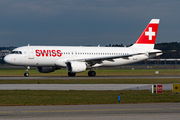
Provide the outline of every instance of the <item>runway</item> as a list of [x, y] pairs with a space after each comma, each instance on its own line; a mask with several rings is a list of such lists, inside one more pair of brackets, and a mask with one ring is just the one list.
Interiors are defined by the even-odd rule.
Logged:
[[35, 79], [40, 80], [48, 80], [52, 79], [65, 80], [72, 80], [76, 79], [74, 80], [81, 79], [171, 79], [180, 78], [180, 75], [162, 75], [164, 76], [156, 75], [152, 76], [152, 75], [150, 76], [98, 76], [94, 77], [82, 76], [71, 77], [65, 76], [47, 76], [31, 77], [33, 76], [27, 77], [0, 77], [0, 80], [37, 80]]
[[[152, 85], [150, 84], [0, 84], [0, 90], [151, 90]], [[163, 90], [172, 90], [172, 84], [162, 84], [163, 86]]]
[[[151, 90], [151, 88], [152, 84], [0, 84], [0, 90], [138, 90]], [[106, 76], [88, 77], [67, 77], [65, 76], [61, 77], [57, 76], [35, 77], [0, 77], [0, 80], [54, 80], [52, 79], [61, 80], [78, 80], [97, 79], [161, 79], [176, 78], [180, 78], [180, 76], [160, 76], [157, 75], [153, 76]], [[163, 90], [172, 90], [172, 84], [163, 84]]]
[[128, 120], [132, 119], [135, 120], [144, 119], [148, 120], [159, 119], [167, 120], [172, 119], [178, 119], [180, 116], [180, 103], [147, 103], [143, 104], [121, 104], [91, 105], [70, 105], [50, 106], [0, 106], [0, 119], [7, 120], [51, 120], [49, 119], [57, 120], [61, 119], [66, 120], [72, 120], [70, 119], [77, 120], [85, 120], [83, 119], [90, 120], [94, 119], [103, 120], [110, 120], [108, 119], [115, 120], [124, 119]]

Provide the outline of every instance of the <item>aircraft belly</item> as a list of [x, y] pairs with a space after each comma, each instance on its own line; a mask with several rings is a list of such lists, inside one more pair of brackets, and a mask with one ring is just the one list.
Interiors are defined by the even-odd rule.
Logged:
[[55, 66], [54, 62], [55, 64], [55, 60], [49, 58], [43, 59], [45, 58], [35, 58], [33, 59], [27, 59], [23, 61], [24, 62], [20, 64], [23, 66], [32, 66], [36, 67], [43, 66]]

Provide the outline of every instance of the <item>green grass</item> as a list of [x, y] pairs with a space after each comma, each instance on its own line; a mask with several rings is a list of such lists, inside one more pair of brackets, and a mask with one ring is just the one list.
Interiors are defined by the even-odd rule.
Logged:
[[[155, 71], [159, 71], [159, 74], [157, 75], [180, 75], [180, 69], [137, 69], [133, 70], [129, 69], [94, 69], [96, 72], [98, 77], [99, 76], [127, 76], [131, 75], [135, 76], [142, 75], [140, 76], [152, 75], [156, 75], [155, 72]], [[57, 70], [51, 73], [40, 73], [36, 70], [38, 69], [31, 69], [29, 70], [30, 76], [67, 76], [67, 71], [68, 70], [64, 69]], [[0, 71], [0, 75], [1, 77], [6, 76], [23, 76], [25, 71], [25, 69], [2, 69], [1, 67]], [[86, 71], [81, 73], [77, 73], [76, 77], [77, 76], [87, 76], [88, 69]]]
[[152, 94], [151, 91], [147, 90], [143, 90], [139, 91], [135, 90], [115, 91], [45, 91], [37, 90], [39, 91], [33, 90], [1, 90], [0, 93], [0, 106], [25, 105], [65, 105], [94, 104], [117, 104], [118, 102], [118, 95], [120, 95], [121, 99], [121, 103], [152, 103], [173, 102], [180, 102], [180, 94], [176, 94], [171, 91], [165, 91], [164, 90], [162, 94]]
[[48, 79], [50, 80], [0, 80], [0, 84], [77, 84], [77, 80], [78, 82], [78, 84], [158, 84], [162, 83], [160, 84], [165, 84], [180, 83], [180, 79], [87, 79], [79, 80], [81, 79], [71, 80], [54, 80]]

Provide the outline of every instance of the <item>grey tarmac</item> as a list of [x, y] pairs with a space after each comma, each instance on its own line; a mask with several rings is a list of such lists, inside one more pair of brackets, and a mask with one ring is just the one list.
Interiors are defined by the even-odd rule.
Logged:
[[0, 119], [7, 120], [51, 120], [49, 119], [57, 120], [61, 119], [66, 120], [85, 120], [83, 119], [90, 120], [94, 119], [103, 120], [117, 120], [121, 119], [126, 120], [137, 120], [141, 119], [152, 120], [162, 119], [164, 120], [175, 119], [179, 119], [180, 117], [180, 103], [145, 103], [141, 104], [112, 104], [92, 105], [67, 105], [47, 106], [0, 106]]
[[[151, 90], [152, 86], [152, 84], [0, 84], [0, 90]], [[172, 90], [172, 84], [162, 84], [163, 86], [163, 90]]]
[[[152, 84], [0, 84], [0, 90], [138, 90], [151, 90], [151, 88]], [[90, 79], [161, 79], [176, 78], [180, 78], [180, 76], [106, 76], [88, 77], [70, 77], [62, 76], [64, 77], [54, 76], [47, 76], [43, 77], [0, 77], [0, 80], [49, 80], [53, 79], [64, 80], [72, 80], [85, 79], [83, 80]], [[163, 90], [172, 90], [172, 84], [163, 84]]]

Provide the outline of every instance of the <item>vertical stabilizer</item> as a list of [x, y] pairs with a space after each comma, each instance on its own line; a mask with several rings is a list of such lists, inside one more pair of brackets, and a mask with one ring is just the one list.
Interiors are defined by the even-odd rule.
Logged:
[[154, 47], [155, 42], [157, 34], [159, 22], [160, 22], [160, 19], [152, 19], [147, 26], [140, 36], [132, 47], [144, 48], [153, 49]]

